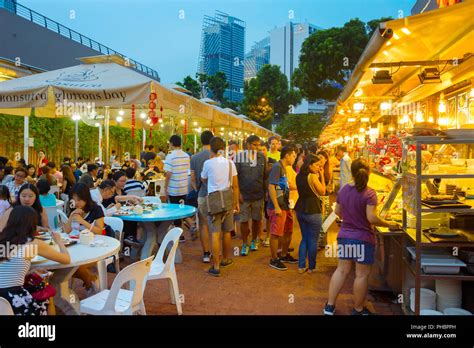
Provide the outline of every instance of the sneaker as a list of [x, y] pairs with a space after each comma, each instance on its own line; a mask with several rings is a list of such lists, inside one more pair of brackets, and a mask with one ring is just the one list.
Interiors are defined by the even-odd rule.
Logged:
[[277, 258], [275, 259], [270, 260], [269, 266], [275, 269], [282, 271], [286, 271], [288, 268], [280, 261], [281, 260]]
[[374, 314], [367, 309], [369, 308], [364, 307], [362, 311], [358, 311], [354, 308], [352, 311], [351, 315], [360, 315], [365, 316], [372, 315]]
[[270, 238], [266, 238], [263, 242], [263, 246], [265, 247], [269, 247], [270, 245]]
[[293, 258], [290, 254], [288, 254], [280, 259], [282, 260], [281, 261], [285, 263], [295, 264], [298, 263], [298, 259]]
[[257, 251], [258, 249], [258, 245], [256, 240], [252, 240], [251, 242], [250, 249], [252, 251]]
[[187, 240], [186, 239], [182, 234], [179, 239], [180, 244], [181, 243], [183, 243]]
[[243, 244], [242, 247], [241, 252], [241, 256], [247, 256], [248, 254], [248, 248], [247, 244]]
[[234, 263], [232, 259], [228, 259], [226, 260], [224, 262], [224, 260], [220, 262], [220, 266], [223, 267], [227, 267], [233, 265], [233, 263]]
[[210, 263], [211, 257], [211, 253], [209, 252], [204, 252], [202, 260], [203, 263]]
[[309, 270], [306, 268], [298, 268], [298, 272], [299, 274], [303, 274]]
[[335, 307], [334, 305], [330, 305], [326, 303], [325, 308], [324, 306], [323, 314], [326, 315], [331, 316], [335, 314]]
[[134, 236], [133, 235], [129, 235], [124, 239], [124, 243], [128, 245], [136, 246], [140, 246], [141, 244], [139, 240]]
[[216, 277], [220, 277], [220, 270], [218, 269], [213, 268], [215, 267], [211, 267], [210, 269], [209, 267], [208, 273], [213, 276]]

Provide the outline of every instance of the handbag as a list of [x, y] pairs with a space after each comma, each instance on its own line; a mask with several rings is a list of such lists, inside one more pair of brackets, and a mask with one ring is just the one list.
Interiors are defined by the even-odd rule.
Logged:
[[26, 276], [25, 279], [24, 288], [31, 294], [32, 298], [38, 301], [45, 301], [52, 297], [56, 296], [56, 289], [51, 285], [44, 281], [42, 277], [35, 273], [33, 273]]
[[[288, 189], [283, 189], [278, 185], [276, 185], [276, 195], [278, 204], [281, 210], [290, 210], [289, 205], [290, 207], [289, 200], [289, 195], [290, 193]], [[283, 166], [280, 161], [280, 165], [283, 171], [283, 173], [287, 173], [286, 172]]]
[[232, 178], [232, 164], [229, 159], [229, 183], [230, 185], [228, 189], [219, 191], [212, 192], [212, 193], [207, 195], [206, 200], [209, 215], [212, 216], [222, 213], [228, 212], [233, 209], [233, 201]]

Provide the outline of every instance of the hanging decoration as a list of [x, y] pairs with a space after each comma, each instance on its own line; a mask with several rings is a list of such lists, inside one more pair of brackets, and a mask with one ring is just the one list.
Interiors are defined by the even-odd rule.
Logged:
[[151, 127], [155, 125], [158, 121], [158, 118], [155, 110], [157, 106], [156, 102], [157, 98], [157, 94], [155, 92], [151, 92], [149, 96], [149, 102], [148, 106], [149, 110], [148, 115], [151, 121]]
[[182, 120], [184, 121], [183, 126], [183, 136], [184, 142], [183, 140], [184, 145], [186, 143], [187, 127], [188, 123], [186, 119]]
[[160, 106], [160, 117], [162, 123], [163, 121], [163, 106]]
[[133, 103], [131, 106], [131, 136], [133, 140], [135, 136], [135, 106]]

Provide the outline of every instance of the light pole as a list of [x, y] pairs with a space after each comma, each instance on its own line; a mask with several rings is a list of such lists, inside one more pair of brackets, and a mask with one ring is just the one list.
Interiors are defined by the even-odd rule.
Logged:
[[79, 152], [79, 136], [78, 127], [79, 121], [81, 117], [79, 114], [74, 114], [72, 117], [72, 118], [75, 122], [75, 144], [74, 146], [75, 160], [77, 160]]

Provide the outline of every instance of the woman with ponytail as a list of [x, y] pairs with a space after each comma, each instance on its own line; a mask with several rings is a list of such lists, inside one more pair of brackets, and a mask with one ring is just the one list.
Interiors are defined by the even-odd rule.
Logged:
[[335, 302], [347, 276], [350, 272], [353, 263], [355, 263], [355, 277], [353, 286], [354, 304], [353, 315], [368, 315], [372, 313], [364, 306], [368, 287], [368, 279], [371, 267], [374, 262], [375, 248], [375, 235], [374, 226], [388, 227], [391, 231], [399, 229], [399, 225], [394, 222], [389, 222], [382, 219], [377, 215], [377, 196], [375, 191], [367, 186], [370, 173], [368, 164], [362, 159], [356, 159], [351, 166], [353, 182], [344, 186], [338, 193], [335, 212], [343, 221], [338, 236], [338, 266], [331, 279], [329, 287], [329, 298], [324, 310], [324, 315], [333, 315], [335, 311]]

